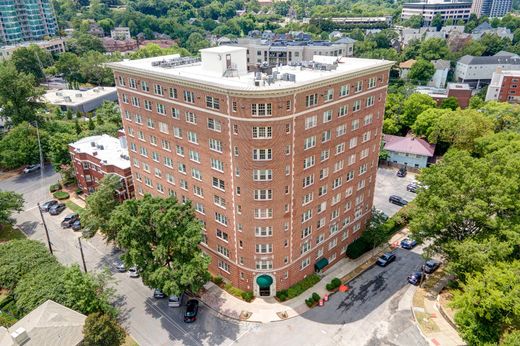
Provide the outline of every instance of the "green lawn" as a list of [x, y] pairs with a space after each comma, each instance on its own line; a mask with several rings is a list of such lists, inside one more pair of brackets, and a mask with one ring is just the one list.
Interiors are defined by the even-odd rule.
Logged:
[[65, 205], [74, 212], [77, 213], [79, 213], [85, 209], [75, 203], [69, 200], [65, 202]]
[[3, 242], [15, 239], [24, 239], [25, 235], [18, 229], [10, 225], [0, 225], [1, 226], [0, 231], [0, 243]]

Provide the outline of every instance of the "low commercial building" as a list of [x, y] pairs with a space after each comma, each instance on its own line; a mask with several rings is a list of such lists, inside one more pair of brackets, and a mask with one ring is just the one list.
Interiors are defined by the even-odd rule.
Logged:
[[466, 55], [460, 58], [457, 62], [454, 76], [456, 81], [462, 83], [468, 83], [473, 88], [478, 89], [490, 83], [493, 74], [499, 67], [503, 70], [520, 70], [520, 57], [515, 54], [507, 52], [500, 52], [492, 56], [476, 56]]
[[497, 71], [493, 73], [492, 79], [490, 84], [488, 87], [485, 100], [487, 101], [494, 100], [503, 102], [516, 103], [520, 103], [520, 70], [502, 70], [498, 69]]
[[41, 48], [46, 50], [51, 53], [54, 54], [65, 52], [65, 47], [63, 39], [55, 39], [40, 41], [32, 41], [24, 42], [19, 44], [3, 46], [0, 47], [0, 61], [6, 60], [6, 59], [10, 58], [14, 51], [22, 47], [27, 47], [31, 45], [36, 45]]
[[392, 16], [382, 16], [378, 17], [342, 17], [320, 18], [315, 17], [311, 18], [303, 18], [302, 22], [305, 24], [309, 24], [314, 20], [328, 20], [334, 23], [344, 25], [369, 25], [373, 26], [374, 25], [381, 24], [384, 26], [390, 26], [392, 23]]
[[413, 16], [422, 16], [424, 25], [430, 25], [434, 17], [438, 14], [440, 15], [443, 21], [450, 19], [456, 22], [460, 20], [467, 21], [469, 18], [471, 11], [472, 1], [463, 0], [461, 1], [453, 0], [449, 1], [441, 0], [427, 0], [423, 1], [407, 3], [404, 3], [402, 7], [401, 19], [405, 20], [409, 19]]
[[112, 30], [111, 31], [111, 38], [117, 40], [126, 40], [131, 39], [130, 29], [127, 27], [117, 27]]
[[114, 39], [110, 37], [104, 37], [102, 40], [103, 47], [104, 47], [106, 51], [110, 53], [115, 52], [126, 52], [133, 51], [137, 49], [137, 41], [134, 39], [128, 38], [130, 39], [120, 40]]
[[424, 87], [424, 86], [417, 87], [416, 92], [429, 95], [431, 97], [440, 105], [443, 101], [449, 97], [456, 97], [459, 107], [463, 109], [469, 107], [469, 101], [472, 95], [472, 90], [468, 84], [460, 83], [448, 83], [447, 88]]
[[87, 195], [94, 192], [100, 180], [107, 174], [114, 174], [120, 177], [121, 181], [121, 187], [117, 192], [121, 201], [123, 200], [134, 197], [134, 188], [130, 166], [130, 161], [125, 137], [116, 138], [105, 134], [104, 135], [92, 136], [83, 138], [73, 143], [69, 144], [69, 149], [79, 188]]
[[74, 113], [79, 112], [83, 114], [93, 111], [101, 106], [104, 101], [117, 101], [117, 95], [116, 88], [112, 87], [100, 87], [102, 86], [87, 90], [75, 90], [71, 89], [57, 90], [53, 90], [49, 91], [43, 95], [44, 102], [60, 107], [62, 111], [70, 110]]
[[434, 156], [435, 146], [422, 139], [409, 136], [405, 137], [383, 134], [384, 149], [389, 153], [388, 161], [392, 163], [415, 168], [422, 168], [426, 167], [428, 163]]
[[12, 326], [8, 328], [0, 326], [0, 346], [17, 346], [21, 345], [28, 346], [60, 346], [64, 345], [73, 346], [81, 345], [84, 337], [83, 332], [86, 316], [68, 308], [51, 300], [47, 300]]

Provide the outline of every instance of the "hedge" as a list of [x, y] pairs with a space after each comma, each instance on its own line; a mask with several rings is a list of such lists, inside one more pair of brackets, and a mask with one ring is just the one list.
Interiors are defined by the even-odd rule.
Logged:
[[333, 278], [330, 283], [327, 283], [326, 288], [329, 291], [333, 291], [338, 288], [341, 284], [341, 280], [338, 278]]
[[242, 292], [242, 299], [246, 301], [246, 302], [250, 302], [254, 299], [254, 295], [252, 291], [244, 291], [246, 292]]
[[50, 185], [50, 192], [52, 193], [57, 191], [61, 189], [61, 185], [58, 183]]
[[279, 291], [276, 293], [276, 297], [281, 301], [285, 301], [286, 300], [291, 299], [301, 294], [308, 289], [313, 286], [320, 281], [320, 277], [316, 274], [313, 274], [308, 276], [304, 279], [295, 284], [288, 289]]
[[69, 193], [68, 193], [64, 191], [57, 191], [53, 193], [54, 198], [59, 199], [57, 200], [61, 200], [68, 199], [70, 197]]

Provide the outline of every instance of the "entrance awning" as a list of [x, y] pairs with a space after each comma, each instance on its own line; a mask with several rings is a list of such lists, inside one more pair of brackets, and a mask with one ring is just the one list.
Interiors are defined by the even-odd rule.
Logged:
[[322, 258], [316, 262], [314, 266], [315, 267], [315, 271], [319, 272], [320, 271], [329, 264], [328, 259], [326, 258]]
[[272, 277], [268, 275], [260, 275], [256, 280], [257, 283], [260, 288], [269, 288], [273, 281]]

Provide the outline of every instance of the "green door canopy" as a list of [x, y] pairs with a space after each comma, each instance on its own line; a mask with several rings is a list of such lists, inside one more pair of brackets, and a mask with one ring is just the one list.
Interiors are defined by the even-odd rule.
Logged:
[[260, 275], [256, 280], [257, 283], [260, 288], [269, 288], [273, 281], [272, 277], [267, 275]]
[[316, 262], [314, 266], [315, 267], [315, 271], [320, 271], [329, 264], [328, 259], [326, 258], [322, 258]]

